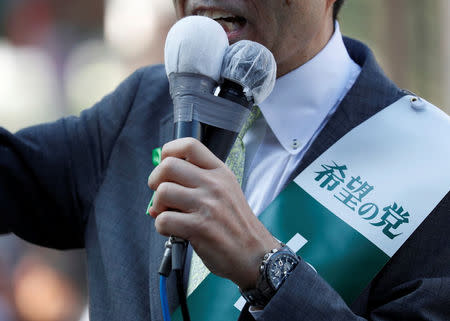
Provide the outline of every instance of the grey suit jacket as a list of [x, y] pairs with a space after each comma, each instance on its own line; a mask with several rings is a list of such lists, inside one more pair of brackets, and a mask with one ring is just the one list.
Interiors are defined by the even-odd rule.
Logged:
[[[168, 84], [162, 65], [140, 69], [120, 85], [115, 91], [79, 117], [71, 117], [49, 124], [32, 127], [13, 135], [0, 129], [0, 233], [12, 232], [27, 240], [42, 245], [61, 249], [85, 247], [87, 252], [90, 311], [91, 320], [162, 320], [158, 288], [158, 269], [165, 239], [156, 232], [152, 220], [144, 214], [152, 192], [146, 186], [148, 174], [152, 171], [151, 151], [171, 139], [173, 126], [172, 105], [168, 92]], [[376, 320], [444, 320], [450, 318], [450, 241], [447, 231], [449, 224], [449, 197], [448, 195], [376, 277], [351, 307], [347, 306], [333, 289], [322, 279], [301, 262], [263, 312], [261, 320], [353, 320], [366, 318]], [[337, 140], [354, 127], [405, 94], [387, 79], [377, 65], [369, 49], [358, 42], [346, 38], [345, 43], [352, 58], [363, 68], [357, 81], [306, 154], [294, 177]], [[169, 280], [169, 300], [172, 311], [177, 306], [174, 278]], [[245, 309], [239, 320], [253, 320]]]

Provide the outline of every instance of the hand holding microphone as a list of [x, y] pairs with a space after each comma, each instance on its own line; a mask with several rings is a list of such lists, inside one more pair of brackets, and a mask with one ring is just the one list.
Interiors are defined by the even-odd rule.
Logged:
[[[166, 50], [175, 50], [178, 63], [173, 64], [169, 57], [167, 61], [171, 92], [174, 102], [175, 122], [175, 138], [190, 136], [196, 139], [188, 138], [177, 139], [165, 145], [162, 152], [162, 162], [152, 173], [149, 179], [149, 186], [157, 192], [153, 205], [150, 209], [150, 214], [156, 218], [155, 224], [158, 231], [164, 235], [175, 235], [189, 241], [211, 272], [230, 279], [240, 286], [244, 288], [256, 281], [258, 263], [263, 253], [277, 245], [277, 243], [252, 212], [233, 173], [227, 168], [223, 162], [237, 135], [253, 102], [259, 103], [267, 97], [274, 85], [276, 69], [273, 57], [263, 46], [249, 42], [238, 43], [230, 47], [226, 45], [220, 59], [219, 78], [209, 65], [207, 70], [203, 67], [204, 62], [197, 59], [187, 59], [183, 52], [186, 40], [182, 40], [176, 49], [170, 49], [170, 44], [166, 44]], [[221, 75], [225, 78], [220, 97], [213, 96], [213, 91]], [[210, 145], [212, 150], [218, 150], [217, 146], [230, 146], [220, 149], [221, 157], [216, 157], [199, 139]], [[186, 60], [201, 65], [194, 67], [184, 64]], [[197, 48], [200, 52], [196, 57], [200, 57], [209, 50]], [[223, 50], [215, 45], [214, 53]], [[186, 19], [197, 18], [211, 20], [199, 17], [190, 17]], [[168, 41], [173, 38], [169, 32]], [[191, 40], [197, 46], [199, 41]], [[217, 106], [230, 109], [221, 110]], [[239, 115], [239, 119], [229, 115]], [[189, 49], [187, 55], [194, 53]]]

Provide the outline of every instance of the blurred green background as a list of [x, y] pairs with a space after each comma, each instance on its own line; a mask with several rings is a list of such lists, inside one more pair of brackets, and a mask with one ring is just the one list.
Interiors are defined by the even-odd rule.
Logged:
[[340, 20], [344, 34], [361, 40], [370, 46], [387, 75], [401, 87], [409, 90], [426, 99], [449, 113], [450, 107], [450, 0], [347, 0], [344, 6]]

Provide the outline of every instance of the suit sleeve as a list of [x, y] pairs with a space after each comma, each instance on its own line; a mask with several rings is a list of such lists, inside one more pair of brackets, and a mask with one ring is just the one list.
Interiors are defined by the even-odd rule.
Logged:
[[107, 96], [92, 108], [85, 111], [78, 117], [68, 117], [52, 123], [40, 125], [24, 129], [13, 135], [0, 127], [0, 233], [14, 233], [25, 240], [44, 246], [62, 249], [84, 247], [84, 229], [85, 223], [108, 165], [108, 161], [115, 142], [126, 120], [133, 103], [142, 75], [142, 71], [137, 71], [125, 81], [111, 94]]
[[[378, 321], [395, 320], [450, 320], [450, 239], [448, 231], [450, 224], [450, 195], [446, 196], [429, 216], [393, 257], [352, 305], [348, 306], [333, 288], [302, 260], [265, 308], [258, 321], [279, 320], [374, 320]], [[253, 320], [247, 309], [243, 310], [240, 320]]]

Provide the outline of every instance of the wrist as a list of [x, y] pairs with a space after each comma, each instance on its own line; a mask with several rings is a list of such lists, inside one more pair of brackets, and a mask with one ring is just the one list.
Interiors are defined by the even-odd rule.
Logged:
[[296, 254], [284, 244], [282, 244], [268, 252], [264, 256], [259, 266], [259, 271], [256, 284], [254, 287], [245, 288], [240, 288], [241, 293], [250, 305], [263, 308], [276, 293], [283, 283], [300, 261]]
[[260, 268], [265, 255], [274, 249], [279, 249], [284, 245], [275, 239], [276, 238], [271, 237], [271, 238], [262, 248], [262, 250], [252, 252], [254, 254], [247, 258], [248, 260], [246, 265], [247, 267], [245, 275], [242, 279], [235, 282], [241, 290], [247, 290], [255, 288], [261, 273]]

